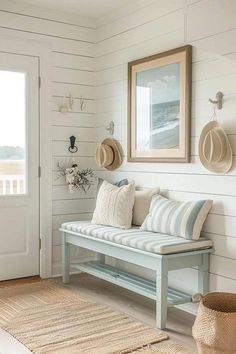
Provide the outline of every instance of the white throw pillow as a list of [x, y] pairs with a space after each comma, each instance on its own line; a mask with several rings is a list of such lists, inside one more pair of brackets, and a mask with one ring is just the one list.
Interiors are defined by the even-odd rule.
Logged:
[[135, 193], [135, 198], [133, 211], [133, 215], [132, 224], [139, 226], [143, 223], [149, 211], [150, 204], [153, 196], [154, 196], [160, 192], [160, 187], [150, 189], [146, 190], [136, 190]]
[[199, 239], [203, 224], [212, 205], [212, 200], [203, 200], [187, 202], [181, 202], [170, 200], [164, 197], [158, 195], [152, 198], [149, 213], [141, 226], [141, 229], [144, 230], [172, 235], [182, 237], [188, 239], [197, 240]]
[[132, 211], [134, 203], [135, 185], [132, 183], [119, 187], [104, 181], [101, 186], [98, 193], [97, 197], [96, 206], [91, 223], [94, 224], [99, 224], [117, 227], [123, 229], [127, 229], [131, 227], [132, 215]]

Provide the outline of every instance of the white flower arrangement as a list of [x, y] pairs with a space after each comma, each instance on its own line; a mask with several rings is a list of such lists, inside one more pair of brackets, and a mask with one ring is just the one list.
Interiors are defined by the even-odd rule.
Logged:
[[58, 178], [63, 177], [65, 177], [66, 182], [68, 185], [70, 193], [73, 193], [77, 190], [83, 191], [84, 193], [88, 193], [87, 192], [93, 183], [95, 179], [95, 175], [93, 170], [89, 168], [80, 170], [78, 165], [75, 163], [72, 164], [71, 167], [67, 167], [61, 166], [59, 162], [58, 165], [58, 170], [60, 171], [59, 174]]

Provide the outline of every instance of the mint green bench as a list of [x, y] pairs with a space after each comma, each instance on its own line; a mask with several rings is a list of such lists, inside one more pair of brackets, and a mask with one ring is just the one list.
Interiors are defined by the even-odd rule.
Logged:
[[[62, 224], [60, 230], [62, 234], [63, 242], [63, 283], [69, 283], [70, 257], [70, 245], [72, 245], [91, 250], [98, 253], [98, 261], [72, 263], [77, 269], [130, 290], [156, 301], [156, 327], [162, 329], [166, 328], [167, 307], [187, 303], [192, 301], [192, 295], [172, 288], [168, 288], [168, 271], [192, 267], [197, 267], [198, 271], [198, 292], [203, 293], [208, 292], [209, 280], [209, 255], [212, 251], [212, 242], [203, 238], [197, 241], [188, 240], [178, 237], [144, 231], [137, 228], [132, 228], [128, 230], [123, 230], [113, 227], [98, 225], [93, 225], [87, 222], [72, 222]], [[156, 281], [151, 281], [106, 264], [105, 256], [109, 256], [127, 262], [156, 271]]]

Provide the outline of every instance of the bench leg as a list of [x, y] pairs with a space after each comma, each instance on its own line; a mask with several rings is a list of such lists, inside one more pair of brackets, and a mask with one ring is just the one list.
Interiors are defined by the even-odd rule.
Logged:
[[66, 233], [64, 233], [63, 236], [62, 254], [62, 262], [63, 274], [62, 272], [63, 283], [65, 284], [69, 283], [70, 279], [70, 244], [66, 242]]
[[97, 260], [101, 263], [105, 264], [105, 255], [100, 253], [97, 253]]
[[167, 315], [168, 299], [168, 265], [166, 260], [162, 260], [161, 262], [160, 269], [157, 271], [156, 276], [156, 327], [160, 329], [164, 329], [166, 326]]
[[198, 292], [202, 294], [205, 294], [209, 292], [209, 255], [208, 253], [202, 255], [202, 265], [198, 266]]

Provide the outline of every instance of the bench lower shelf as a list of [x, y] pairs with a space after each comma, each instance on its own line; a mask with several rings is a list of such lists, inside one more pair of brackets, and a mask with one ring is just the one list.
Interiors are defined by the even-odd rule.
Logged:
[[[80, 270], [112, 283], [123, 287], [127, 289], [154, 300], [156, 300], [156, 286], [155, 282], [151, 281], [124, 271], [106, 264], [95, 261], [91, 261], [89, 262], [74, 264], [75, 267]], [[185, 303], [191, 302], [191, 296], [183, 292], [169, 288], [168, 289], [168, 306], [172, 306], [179, 305]]]

